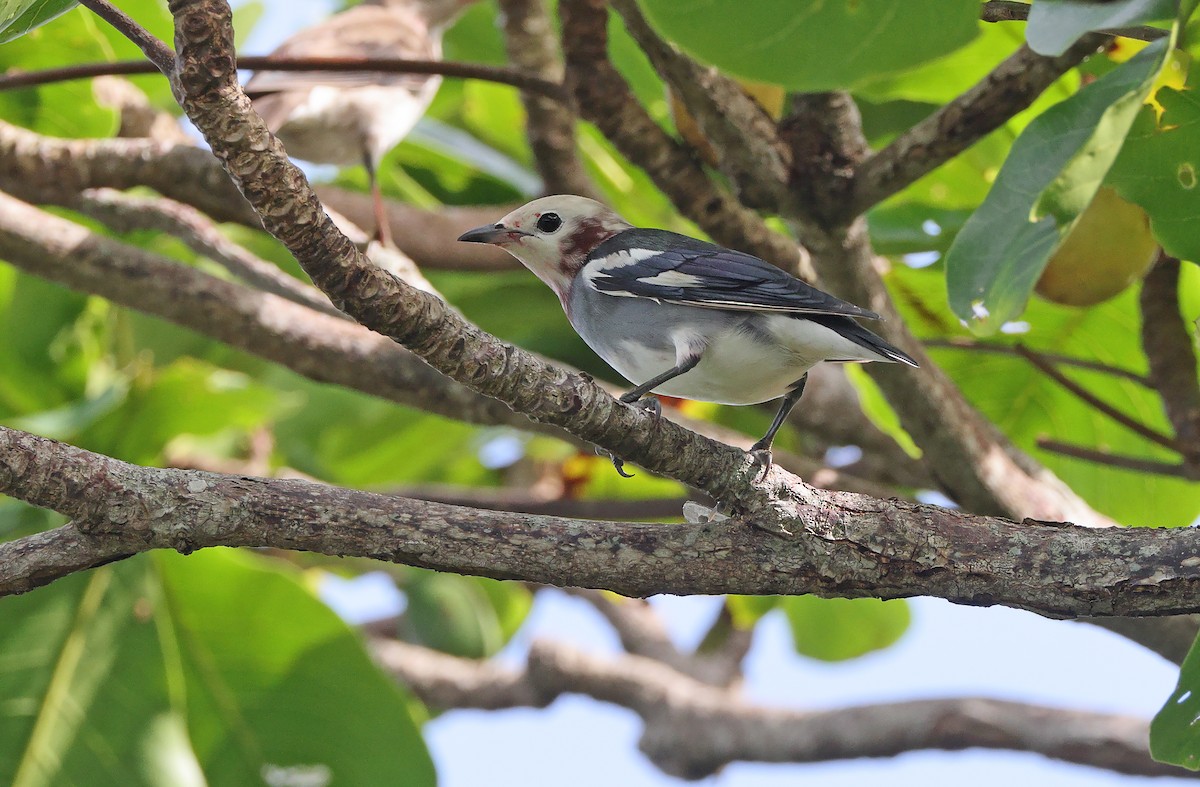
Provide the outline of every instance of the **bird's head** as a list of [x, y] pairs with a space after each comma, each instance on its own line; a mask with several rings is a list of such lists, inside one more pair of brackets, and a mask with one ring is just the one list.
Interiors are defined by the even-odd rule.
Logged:
[[494, 244], [509, 252], [541, 279], [563, 300], [589, 253], [601, 243], [616, 234], [633, 227], [609, 208], [591, 199], [570, 195], [558, 195], [537, 199], [513, 211], [494, 224], [471, 230], [459, 237], [458, 241]]

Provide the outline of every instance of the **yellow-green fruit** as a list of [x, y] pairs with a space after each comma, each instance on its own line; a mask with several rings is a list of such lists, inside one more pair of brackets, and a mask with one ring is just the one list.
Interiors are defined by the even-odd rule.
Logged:
[[[717, 167], [717, 158], [715, 152], [694, 118], [681, 101], [668, 86], [667, 93], [674, 123], [682, 138], [692, 146], [709, 166]], [[754, 99], [773, 119], [778, 120], [782, 115], [786, 94], [784, 88], [778, 85], [741, 80], [737, 81], [747, 95]]]
[[1075, 306], [1091, 306], [1112, 298], [1143, 277], [1155, 258], [1158, 246], [1151, 233], [1149, 219], [1141, 208], [1124, 200], [1110, 187], [1102, 186], [1050, 259], [1035, 289], [1043, 298], [1061, 304]]

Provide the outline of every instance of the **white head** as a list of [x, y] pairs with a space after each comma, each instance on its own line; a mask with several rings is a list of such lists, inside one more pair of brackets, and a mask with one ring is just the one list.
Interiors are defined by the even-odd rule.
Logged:
[[537, 199], [513, 211], [494, 224], [472, 230], [459, 237], [459, 241], [495, 244], [512, 254], [552, 289], [564, 301], [574, 279], [591, 251], [604, 241], [633, 226], [598, 201], [574, 195], [557, 195]]

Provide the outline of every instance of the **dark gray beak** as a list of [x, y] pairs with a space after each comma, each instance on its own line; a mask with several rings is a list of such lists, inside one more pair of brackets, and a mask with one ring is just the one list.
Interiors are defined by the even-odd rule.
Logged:
[[461, 242], [480, 243], [494, 244], [506, 238], [511, 232], [500, 225], [495, 225], [487, 225], [470, 230], [461, 235], [457, 240]]

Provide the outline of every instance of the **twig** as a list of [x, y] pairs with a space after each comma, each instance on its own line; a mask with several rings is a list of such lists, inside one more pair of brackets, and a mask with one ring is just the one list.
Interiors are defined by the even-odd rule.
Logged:
[[1100, 48], [1108, 38], [1098, 33], [1084, 36], [1062, 55], [1052, 58], [1039, 55], [1023, 45], [974, 86], [899, 136], [886, 147], [868, 158], [858, 167], [851, 196], [841, 210], [843, 220], [858, 215], [950, 160], [1027, 107], [1060, 76]]
[[[1064, 355], [1039, 351], [1039, 355], [1049, 363], [1093, 371], [1129, 380], [1145, 387], [1151, 386], [1149, 378], [1132, 370], [1095, 361]], [[944, 339], [931, 339], [923, 340], [923, 344], [928, 348], [956, 349], [965, 351], [1023, 357], [1013, 345], [986, 342], [968, 338], [957, 337]]]
[[[1028, 19], [1031, 6], [1027, 3], [1004, 0], [989, 0], [981, 5], [980, 19], [985, 22], [1024, 21]], [[1122, 37], [1149, 42], [1165, 37], [1170, 33], [1165, 30], [1149, 26], [1135, 26], [1119, 28], [1104, 28], [1094, 31], [1106, 35]]]
[[162, 231], [178, 238], [194, 251], [220, 264], [235, 276], [265, 292], [269, 292], [325, 314], [343, 319], [349, 319], [345, 314], [336, 309], [320, 291], [289, 276], [277, 267], [226, 238], [212, 222], [195, 208], [166, 198], [145, 198], [128, 195], [112, 189], [89, 189], [81, 193], [78, 207], [81, 211], [98, 219], [119, 232], [143, 229]]
[[[562, 85], [516, 69], [450, 61], [389, 58], [343, 58], [319, 57], [242, 56], [237, 59], [238, 68], [249, 70], [352, 72], [432, 74], [506, 84], [560, 103], [569, 103], [569, 96]], [[162, 71], [158, 64], [141, 61], [118, 61], [107, 63], [83, 64], [0, 75], [0, 91], [105, 75], [127, 75], [150, 74]]]
[[[139, 47], [156, 70], [164, 74], [172, 74], [175, 68], [175, 54], [166, 44], [156, 38], [138, 23], [122, 11], [105, 0], [80, 0], [80, 4], [90, 10]], [[153, 73], [151, 69], [144, 73]]]
[[567, 499], [543, 499], [524, 490], [501, 488], [497, 489], [426, 485], [392, 490], [394, 494], [412, 499], [498, 511], [573, 518], [621, 521], [680, 519], [686, 498], [603, 499], [594, 500]]
[[1142, 346], [1149, 363], [1151, 381], [1158, 392], [1164, 409], [1176, 435], [1175, 446], [1183, 454], [1186, 464], [1193, 465], [1200, 474], [1200, 386], [1197, 381], [1197, 362], [1193, 339], [1179, 311], [1178, 284], [1180, 273], [1180, 261], [1161, 252], [1157, 261], [1144, 279], [1140, 297], [1142, 317]]
[[1171, 450], [1178, 450], [1173, 437], [1162, 433], [1138, 421], [1099, 398], [1082, 386], [1064, 375], [1047, 359], [1039, 353], [1022, 344], [1018, 344], [1013, 347], [1018, 354], [1051, 379], [1086, 404], [1119, 424], [1148, 440]]
[[1067, 443], [1041, 436], [1037, 441], [1038, 448], [1049, 451], [1099, 464], [1151, 474], [1188, 479], [1196, 479], [1196, 474], [1183, 465], [1116, 454]]
[[[575, 130], [576, 116], [565, 100], [549, 101], [546, 97], [524, 92], [522, 99], [526, 112], [526, 133], [535, 162], [547, 193], [575, 194], [595, 198], [599, 196], [593, 183], [584, 170], [577, 151]], [[500, 0], [505, 36], [505, 45], [510, 62], [530, 73], [557, 84], [562, 82], [563, 70], [557, 37], [545, 0]]]

